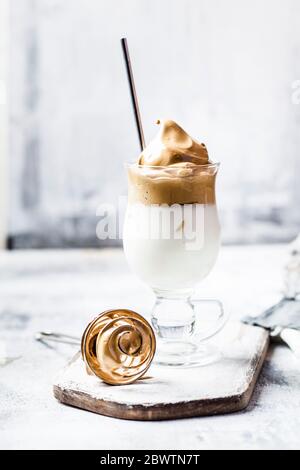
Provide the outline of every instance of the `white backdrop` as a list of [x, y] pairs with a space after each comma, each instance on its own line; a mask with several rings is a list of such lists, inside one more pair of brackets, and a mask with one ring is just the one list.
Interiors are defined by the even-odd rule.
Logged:
[[156, 133], [154, 122], [159, 117], [174, 118], [195, 137], [206, 143], [212, 160], [221, 162], [218, 186], [218, 198], [222, 219], [224, 242], [248, 242], [290, 240], [300, 229], [300, 105], [292, 101], [293, 83], [300, 78], [300, 1], [294, 0], [11, 0], [10, 135], [10, 234], [17, 246], [34, 246], [95, 244], [96, 208], [98, 203], [116, 201], [118, 195], [126, 193], [126, 180], [122, 163], [136, 158], [139, 151], [119, 41], [121, 36], [128, 36], [147, 141]]

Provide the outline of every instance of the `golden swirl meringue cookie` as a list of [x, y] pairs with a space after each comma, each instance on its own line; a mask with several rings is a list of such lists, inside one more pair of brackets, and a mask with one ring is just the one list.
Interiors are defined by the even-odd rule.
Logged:
[[82, 337], [81, 346], [81, 350], [82, 356], [87, 368], [87, 372], [97, 376], [107, 383], [113, 385], [120, 385], [132, 383], [143, 376], [150, 366], [155, 353], [156, 345], [155, 335], [151, 326], [143, 317], [134, 311], [123, 309], [105, 311], [96, 317], [87, 327]]

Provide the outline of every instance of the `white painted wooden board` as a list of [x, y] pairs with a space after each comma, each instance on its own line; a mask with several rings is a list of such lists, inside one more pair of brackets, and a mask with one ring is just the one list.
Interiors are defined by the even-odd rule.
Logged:
[[58, 400], [64, 403], [98, 413], [119, 418], [142, 420], [159, 420], [228, 413], [244, 409], [248, 404], [251, 396], [267, 351], [269, 336], [265, 330], [259, 328], [232, 322], [218, 335], [221, 357], [217, 362], [206, 366], [190, 368], [177, 368], [152, 365], [145, 380], [140, 380], [132, 384], [124, 386], [109, 386], [96, 377], [87, 374], [80, 353], [62, 370], [54, 384], [54, 394]]

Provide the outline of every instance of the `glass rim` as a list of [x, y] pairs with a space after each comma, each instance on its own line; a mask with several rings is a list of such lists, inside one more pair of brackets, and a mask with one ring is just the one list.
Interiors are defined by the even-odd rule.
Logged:
[[[176, 164], [172, 165], [143, 165], [139, 164], [136, 162], [125, 162], [124, 165], [126, 168], [131, 167], [135, 167], [143, 169], [174, 169], [183, 168], [181, 167], [176, 166]], [[220, 166], [220, 162], [211, 162], [207, 164], [203, 164], [195, 165], [195, 167], [203, 169], [212, 168], [216, 168]]]

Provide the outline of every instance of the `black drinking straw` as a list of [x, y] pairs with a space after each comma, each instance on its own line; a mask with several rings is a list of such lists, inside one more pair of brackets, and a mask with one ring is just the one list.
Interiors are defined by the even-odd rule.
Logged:
[[135, 87], [134, 80], [131, 63], [128, 46], [126, 38], [122, 38], [121, 43], [124, 56], [127, 74], [130, 90], [131, 97], [134, 113], [135, 119], [141, 150], [145, 149], [145, 141], [142, 124], [139, 108], [137, 96]]

